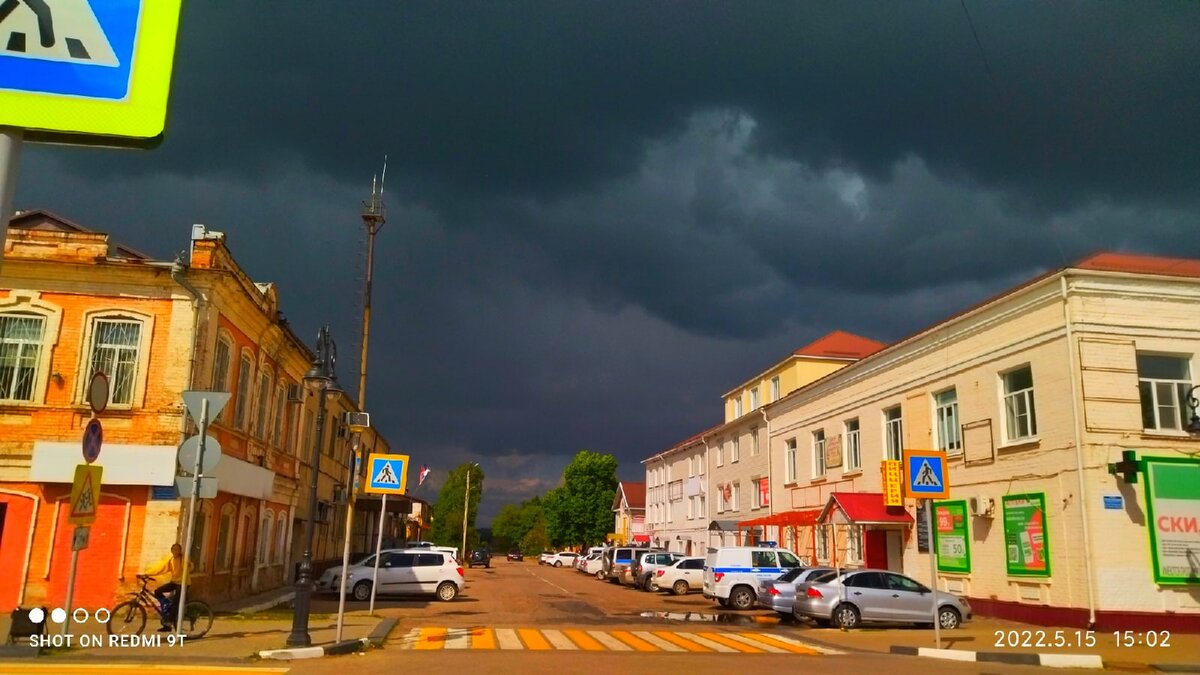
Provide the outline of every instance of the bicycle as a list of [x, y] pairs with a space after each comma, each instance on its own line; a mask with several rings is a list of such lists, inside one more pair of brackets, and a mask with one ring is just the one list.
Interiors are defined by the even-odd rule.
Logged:
[[[147, 575], [136, 575], [142, 584], [138, 591], [130, 594], [132, 598], [118, 604], [112, 609], [106, 628], [109, 635], [118, 634], [129, 634], [140, 635], [145, 628], [147, 617], [147, 609], [152, 609], [160, 618], [164, 618], [163, 609], [157, 598], [147, 589], [147, 585], [154, 577]], [[213, 611], [207, 603], [197, 600], [189, 600], [184, 608], [183, 625], [178, 627], [186, 638], [194, 639], [202, 637], [210, 630], [213, 622]], [[166, 617], [168, 623], [174, 624], [176, 616]]]

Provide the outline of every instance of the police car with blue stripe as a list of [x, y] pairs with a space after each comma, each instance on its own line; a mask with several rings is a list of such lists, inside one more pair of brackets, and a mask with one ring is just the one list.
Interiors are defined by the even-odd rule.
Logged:
[[741, 610], [751, 609], [755, 606], [759, 581], [776, 579], [789, 569], [802, 566], [801, 561], [791, 552], [770, 546], [732, 547], [709, 548], [706, 555], [703, 579], [703, 596], [708, 599], [715, 599], [723, 607], [731, 607]]

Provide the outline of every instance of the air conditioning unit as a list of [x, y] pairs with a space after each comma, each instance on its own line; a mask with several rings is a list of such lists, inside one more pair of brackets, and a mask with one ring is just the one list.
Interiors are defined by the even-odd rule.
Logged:
[[344, 423], [353, 430], [358, 430], [355, 428], [360, 428], [364, 429], [370, 427], [369, 413], [363, 412], [346, 412], [344, 415]]
[[290, 403], [303, 403], [303, 388], [297, 384], [289, 384], [287, 388], [287, 401]]
[[968, 497], [968, 507], [971, 515], [978, 517], [992, 517], [995, 510], [995, 503], [993, 499], [989, 497], [981, 495]]

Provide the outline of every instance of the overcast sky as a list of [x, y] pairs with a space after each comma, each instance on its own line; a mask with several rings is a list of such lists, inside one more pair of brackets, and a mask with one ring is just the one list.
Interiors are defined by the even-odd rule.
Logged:
[[[721, 420], [721, 394], [808, 341], [839, 328], [884, 341], [896, 340], [1031, 276], [1103, 249], [1200, 258], [1200, 2], [980, 2], [929, 2], [395, 2], [223, 1], [185, 3], [165, 143], [151, 152], [27, 146], [21, 169], [16, 208], [47, 208], [164, 259], [185, 248], [192, 222], [224, 232], [235, 255], [254, 280], [278, 282], [284, 311], [306, 341], [328, 322], [343, 355], [356, 353], [365, 244], [359, 212], [387, 154], [387, 223], [378, 238], [367, 410], [395, 447], [434, 472], [418, 495], [432, 498], [450, 466], [478, 460], [487, 474], [484, 521], [503, 505], [550, 489], [580, 448], [615, 453], [621, 478], [642, 480], [641, 459]], [[342, 356], [339, 374], [345, 384], [356, 384], [357, 358]]]

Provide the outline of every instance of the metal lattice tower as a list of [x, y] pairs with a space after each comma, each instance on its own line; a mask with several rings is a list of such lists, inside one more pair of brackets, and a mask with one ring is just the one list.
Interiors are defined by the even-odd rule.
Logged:
[[369, 201], [364, 202], [361, 217], [367, 233], [367, 258], [364, 288], [361, 340], [360, 369], [357, 398], [358, 410], [365, 411], [365, 403], [368, 357], [368, 345], [370, 322], [375, 235], [381, 230], [385, 222], [384, 193], [384, 182], [386, 178], [386, 165], [387, 159], [385, 155], [382, 175], [377, 182], [373, 176], [371, 195]]

